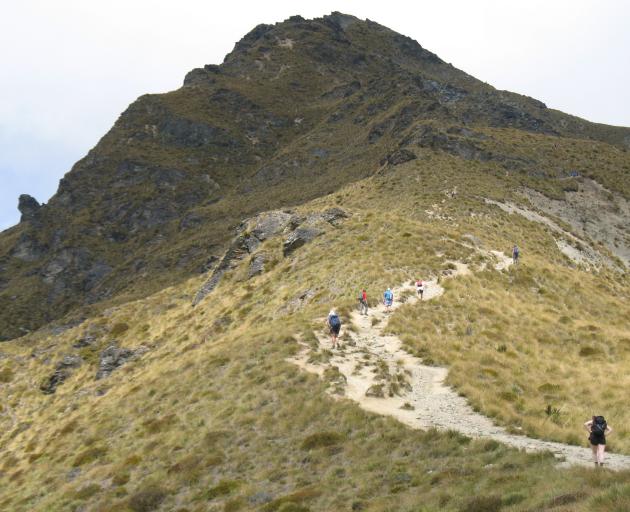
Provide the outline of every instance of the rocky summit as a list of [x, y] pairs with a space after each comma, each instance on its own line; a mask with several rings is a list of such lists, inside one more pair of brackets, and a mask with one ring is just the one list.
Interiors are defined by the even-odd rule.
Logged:
[[[260, 25], [244, 37], [222, 63], [191, 70], [178, 91], [138, 98], [82, 161], [64, 177], [55, 196], [43, 206], [26, 193], [18, 198], [21, 222], [0, 235], [0, 510], [15, 512], [84, 511], [268, 512], [391, 511], [487, 512], [630, 510], [628, 475], [630, 468], [630, 340], [627, 299], [630, 295], [630, 129], [595, 124], [548, 108], [538, 100], [495, 89], [454, 68], [414, 41], [373, 22], [335, 13], [313, 21], [295, 17], [274, 25]], [[595, 466], [584, 423], [596, 414], [605, 416], [614, 433], [607, 438], [605, 466]], [[341, 321], [340, 337], [334, 341], [325, 320], [332, 309]], [[392, 306], [382, 304], [387, 288], [393, 292]]]
[[510, 173], [554, 179], [569, 176], [575, 167], [567, 161], [559, 165], [540, 154], [525, 155], [498, 136], [492, 138], [478, 131], [483, 127], [603, 142], [625, 152], [630, 145], [630, 130], [595, 124], [547, 108], [537, 100], [492, 88], [448, 64], [411, 39], [371, 21], [337, 13], [309, 21], [298, 16], [274, 25], [258, 25], [238, 43], [221, 65], [208, 65], [188, 72], [180, 89], [164, 94], [144, 95], [129, 106], [99, 143], [65, 175], [51, 201], [41, 206], [29, 195], [20, 196], [21, 223], [0, 235], [0, 339], [12, 339], [52, 321], [72, 322], [62, 317], [70, 313], [79, 318], [104, 301], [139, 297], [207, 269], [220, 258], [240, 221], [259, 212], [298, 204], [375, 173], [385, 166], [395, 166], [430, 152], [445, 152], [462, 159], [496, 164]]

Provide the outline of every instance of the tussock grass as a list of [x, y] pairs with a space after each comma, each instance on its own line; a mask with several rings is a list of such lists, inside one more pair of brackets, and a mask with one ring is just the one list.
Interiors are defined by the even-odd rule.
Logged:
[[[262, 247], [278, 260], [273, 268], [249, 281], [241, 281], [240, 268], [227, 275], [214, 293], [193, 310], [189, 300], [204, 278], [194, 278], [141, 300], [125, 303], [55, 337], [43, 330], [3, 346], [3, 368], [11, 367], [12, 377], [0, 383], [7, 398], [0, 415], [0, 444], [6, 452], [0, 476], [2, 509], [20, 511], [68, 510], [81, 504], [97, 510], [176, 510], [181, 503], [191, 512], [209, 510], [435, 510], [541, 510], [552, 506], [579, 511], [628, 508], [627, 473], [558, 470], [550, 454], [528, 455], [489, 441], [472, 441], [454, 432], [413, 431], [392, 420], [366, 413], [349, 401], [332, 399], [326, 392], [336, 376], [321, 380], [284, 361], [299, 350], [298, 339], [316, 347], [316, 336], [331, 305], [338, 309], [346, 327], [359, 290], [365, 288], [370, 302], [380, 301], [385, 287], [436, 276], [453, 260], [479, 265], [486, 261], [463, 236], [471, 233], [486, 247], [507, 252], [516, 240], [524, 251], [520, 267], [501, 273], [492, 270], [491, 260], [484, 271], [455, 279], [441, 279], [446, 291], [440, 299], [404, 306], [391, 315], [389, 329], [425, 360], [450, 366], [449, 381], [479, 409], [515, 431], [575, 443], [584, 442], [581, 423], [595, 411], [605, 414], [618, 434], [609, 440], [612, 450], [627, 451], [627, 368], [630, 346], [622, 300], [629, 295], [627, 277], [605, 271], [595, 274], [567, 266], [546, 229], [486, 206], [478, 195], [508, 198], [513, 192], [499, 185], [492, 171], [446, 157], [426, 156], [302, 206], [304, 212], [339, 204], [353, 215], [338, 228], [333, 228], [286, 259], [281, 256], [281, 239], [267, 240]], [[101, 381], [93, 381], [100, 353], [112, 339], [106, 326], [127, 325], [119, 340], [124, 348], [148, 350]], [[52, 396], [39, 393], [38, 384], [54, 370], [54, 362], [78, 350], [86, 357]], [[307, 288], [315, 291], [311, 301], [289, 311], [286, 303]], [[92, 346], [74, 350], [73, 343], [89, 332], [101, 332]], [[405, 376], [388, 371], [383, 381], [403, 386]], [[459, 193], [453, 199], [440, 191], [458, 185]], [[331, 357], [321, 349], [313, 357]]]

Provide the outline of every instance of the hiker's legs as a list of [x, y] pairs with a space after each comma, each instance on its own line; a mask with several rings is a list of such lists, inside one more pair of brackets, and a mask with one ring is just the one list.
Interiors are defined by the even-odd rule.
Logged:
[[594, 463], [597, 465], [598, 461], [598, 445], [591, 445]]
[[421, 290], [420, 293], [420, 300], [423, 300], [423, 290]]
[[607, 446], [603, 444], [599, 444], [601, 445], [597, 445], [597, 459], [600, 465], [603, 465], [604, 461], [605, 447]]

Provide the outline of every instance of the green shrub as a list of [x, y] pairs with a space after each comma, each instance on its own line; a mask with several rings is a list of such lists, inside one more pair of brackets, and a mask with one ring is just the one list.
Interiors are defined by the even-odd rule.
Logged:
[[476, 496], [469, 499], [460, 509], [461, 512], [497, 512], [502, 508], [503, 504], [501, 498], [494, 495], [488, 496]]
[[320, 432], [309, 435], [303, 441], [301, 445], [302, 449], [309, 450], [321, 447], [325, 447], [334, 445], [338, 444], [343, 441], [343, 437], [339, 434], [334, 432]]
[[117, 337], [121, 335], [126, 332], [129, 328], [128, 324], [127, 324], [123, 322], [119, 322], [121, 323], [116, 323], [111, 329], [109, 334], [113, 337]]
[[161, 488], [155, 485], [151, 485], [137, 491], [129, 498], [129, 508], [134, 512], [150, 512], [157, 509], [167, 496], [167, 493]]
[[3, 383], [8, 383], [12, 381], [14, 376], [14, 374], [10, 367], [6, 366], [1, 370], [0, 371], [0, 382]]
[[216, 485], [206, 490], [203, 494], [203, 498], [207, 500], [211, 500], [221, 496], [227, 495], [231, 493], [235, 490], [241, 485], [239, 481], [229, 480], [222, 480]]
[[102, 490], [101, 486], [97, 484], [93, 483], [78, 490], [75, 494], [75, 498], [80, 500], [84, 500], [89, 498]]
[[97, 446], [93, 446], [84, 450], [76, 456], [73, 462], [73, 466], [76, 467], [89, 463], [99, 458], [107, 453], [107, 449], [103, 447]]

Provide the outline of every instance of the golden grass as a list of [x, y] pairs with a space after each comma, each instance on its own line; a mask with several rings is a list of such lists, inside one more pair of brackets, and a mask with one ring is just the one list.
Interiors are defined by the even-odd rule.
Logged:
[[[486, 206], [478, 195], [511, 197], [511, 190], [501, 188], [491, 172], [471, 174], [462, 163], [450, 158], [427, 157], [305, 205], [304, 211], [340, 205], [353, 216], [284, 260], [279, 237], [265, 242], [262, 248], [277, 257], [277, 264], [265, 274], [245, 282], [243, 268], [228, 274], [215, 292], [193, 310], [189, 301], [204, 278], [198, 277], [143, 299], [117, 306], [55, 337], [44, 330], [4, 345], [2, 367], [11, 369], [0, 385], [6, 400], [0, 413], [0, 446], [6, 451], [0, 475], [0, 509], [17, 511], [72, 510], [85, 505], [94, 510], [178, 510], [294, 510], [449, 511], [495, 509], [508, 510], [623, 510], [629, 506], [628, 473], [594, 472], [582, 469], [558, 470], [549, 454], [527, 455], [490, 441], [472, 441], [452, 432], [412, 431], [391, 420], [366, 413], [350, 402], [333, 400], [325, 393], [328, 383], [305, 374], [283, 360], [299, 350], [296, 338], [311, 344], [331, 304], [338, 308], [345, 323], [359, 289], [367, 288], [369, 301], [380, 300], [383, 289], [416, 278], [429, 279], [457, 259], [477, 269], [487, 258], [478, 254], [463, 235], [473, 234], [489, 249], [509, 250], [515, 240], [524, 248], [522, 266], [504, 273], [488, 270], [445, 282], [446, 292], [442, 298], [400, 308], [392, 317], [390, 331], [398, 333], [413, 351], [450, 367], [450, 380], [476, 407], [499, 422], [535, 436], [583, 443], [582, 422], [596, 410], [607, 415], [618, 436], [611, 436], [610, 448], [628, 452], [627, 438], [628, 338], [623, 301], [628, 295], [628, 278], [605, 272], [596, 275], [569, 266], [544, 228]], [[94, 380], [99, 353], [113, 338], [112, 329], [123, 347], [149, 349], [99, 382]], [[44, 396], [37, 387], [63, 355], [81, 350], [85, 361], [52, 395]], [[288, 303], [309, 288], [315, 296], [300, 309], [287, 308]], [[74, 350], [71, 345], [89, 331], [97, 337], [94, 347]], [[441, 192], [456, 185], [460, 188], [454, 199]]]

